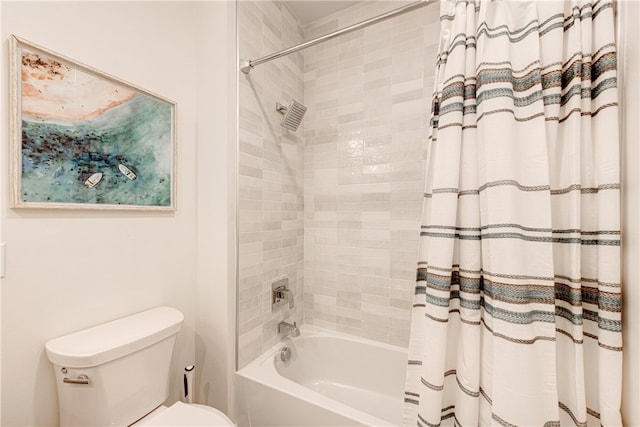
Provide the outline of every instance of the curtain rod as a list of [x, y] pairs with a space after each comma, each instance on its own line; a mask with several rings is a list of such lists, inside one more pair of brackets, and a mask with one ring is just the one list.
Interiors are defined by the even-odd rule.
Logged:
[[370, 25], [392, 17], [432, 3], [437, 0], [419, 0], [366, 20], [318, 37], [311, 40], [268, 55], [255, 60], [240, 60], [240, 69], [243, 73], [248, 74], [256, 66], [287, 55], [323, 42]]

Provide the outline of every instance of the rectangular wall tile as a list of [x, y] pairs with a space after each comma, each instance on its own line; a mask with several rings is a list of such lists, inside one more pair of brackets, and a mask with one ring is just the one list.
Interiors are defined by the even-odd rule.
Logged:
[[[401, 346], [408, 346], [411, 302], [415, 276], [425, 165], [425, 146], [428, 129], [435, 58], [438, 40], [438, 8], [425, 7], [254, 68], [248, 78], [240, 75], [239, 102], [239, 265], [238, 304], [240, 324], [239, 359], [241, 368], [278, 341], [276, 326], [282, 320], [297, 321]], [[281, 0], [260, 2], [238, 2], [239, 49], [241, 58], [256, 58], [390, 10], [389, 2], [367, 0], [303, 27]], [[287, 103], [292, 97], [309, 107], [298, 132], [288, 132], [279, 126], [281, 115], [275, 109], [275, 102]], [[295, 295], [296, 309], [283, 308], [272, 313], [270, 299], [271, 282], [287, 276]]]
[[[305, 217], [318, 219], [317, 214], [336, 211], [338, 222], [309, 221], [305, 223], [305, 235], [316, 236], [319, 229], [337, 240], [318, 238], [306, 240], [304, 270], [305, 277], [315, 277], [314, 286], [304, 290], [307, 298], [314, 303], [305, 306], [305, 322], [401, 346], [408, 346], [411, 299], [414, 286], [425, 167], [425, 146], [428, 129], [437, 38], [437, 8], [426, 7], [353, 33], [330, 44], [317, 45], [305, 51], [305, 101], [314, 119], [306, 122], [305, 157], [305, 204]], [[343, 26], [355, 22], [363, 16], [374, 16], [389, 9], [381, 2], [370, 1], [361, 3], [304, 27], [306, 40], [333, 26], [336, 20]], [[337, 277], [334, 299], [323, 301], [329, 282]], [[328, 254], [338, 254], [336, 262], [319, 262], [318, 254], [325, 261]], [[431, 25], [430, 37], [426, 36], [423, 25]], [[328, 147], [321, 156], [316, 149], [322, 146]], [[315, 246], [319, 241], [324, 242], [321, 249]]]

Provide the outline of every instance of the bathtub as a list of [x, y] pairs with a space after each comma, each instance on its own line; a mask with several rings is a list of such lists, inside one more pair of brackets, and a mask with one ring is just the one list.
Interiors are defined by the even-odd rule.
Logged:
[[[303, 325], [299, 337], [286, 338], [245, 367], [236, 373], [234, 413], [240, 427], [287, 426], [397, 426], [401, 424], [407, 350], [403, 348], [321, 329], [313, 326]], [[283, 347], [291, 349], [291, 358], [287, 363], [281, 360], [280, 353]]]

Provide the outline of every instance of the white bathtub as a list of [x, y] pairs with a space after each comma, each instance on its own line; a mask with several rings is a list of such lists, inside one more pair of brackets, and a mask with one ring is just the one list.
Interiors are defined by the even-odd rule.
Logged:
[[[236, 373], [235, 417], [241, 427], [288, 426], [397, 426], [401, 424], [403, 395], [407, 357], [407, 349], [304, 325], [299, 337], [286, 339]], [[280, 350], [286, 346], [292, 350], [291, 359], [285, 363], [280, 358]]]

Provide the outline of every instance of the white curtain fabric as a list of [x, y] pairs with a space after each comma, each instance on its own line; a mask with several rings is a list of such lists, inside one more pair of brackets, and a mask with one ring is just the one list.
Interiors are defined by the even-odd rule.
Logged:
[[403, 424], [407, 426], [553, 426], [620, 425], [622, 358], [620, 274], [619, 163], [618, 120], [613, 8], [611, 0], [589, 1], [441, 1], [441, 31], [433, 107], [417, 279], [415, 291]]

